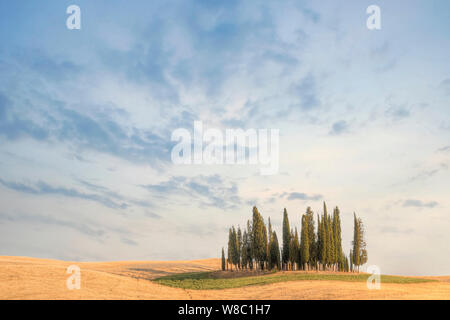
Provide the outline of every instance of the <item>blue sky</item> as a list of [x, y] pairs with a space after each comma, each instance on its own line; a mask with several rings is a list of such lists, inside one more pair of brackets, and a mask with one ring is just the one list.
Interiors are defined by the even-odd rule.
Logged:
[[[355, 211], [366, 224], [370, 264], [378, 265], [383, 273], [418, 274], [449, 274], [450, 257], [446, 254], [449, 241], [450, 89], [450, 2], [444, 1], [376, 1], [112, 1], [1, 2], [0, 12], [0, 254], [78, 260], [181, 259], [219, 256], [230, 225], [245, 224], [255, 204], [266, 219], [269, 215], [279, 233], [283, 207], [287, 207], [293, 225], [300, 226], [300, 217], [308, 205], [319, 214], [324, 200], [330, 208], [337, 205], [341, 208], [345, 250], [349, 250], [352, 228], [352, 215]], [[257, 166], [175, 166], [170, 159], [172, 131], [180, 127], [191, 130], [196, 119], [213, 128], [276, 128], [280, 130], [280, 174], [260, 177]], [[381, 7], [382, 30], [371, 31], [366, 28], [366, 8], [373, 3]], [[82, 30], [66, 29], [66, 8], [73, 3], [81, 7]]]

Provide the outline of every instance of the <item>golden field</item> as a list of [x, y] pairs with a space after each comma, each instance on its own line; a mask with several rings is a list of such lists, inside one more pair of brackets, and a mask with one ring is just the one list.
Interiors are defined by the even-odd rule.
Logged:
[[[112, 262], [70, 262], [55, 260], [2, 256], [0, 260], [0, 299], [446, 299], [450, 299], [450, 277], [428, 277], [439, 281], [435, 282], [402, 284], [386, 283], [381, 285], [381, 290], [368, 290], [365, 282], [323, 281], [292, 281], [230, 289], [214, 290], [189, 290], [161, 285], [151, 281], [154, 278], [177, 273], [220, 270], [220, 259], [211, 259], [187, 261], [134, 261]], [[65, 272], [69, 265], [78, 265], [81, 270], [81, 290], [67, 290], [66, 281], [70, 275]]]

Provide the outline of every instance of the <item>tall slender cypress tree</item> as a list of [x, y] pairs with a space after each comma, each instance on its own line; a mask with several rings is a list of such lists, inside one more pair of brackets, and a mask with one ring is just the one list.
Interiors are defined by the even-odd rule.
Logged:
[[353, 250], [353, 263], [357, 268], [358, 272], [361, 265], [365, 264], [367, 262], [368, 256], [366, 248], [366, 243], [364, 237], [364, 227], [361, 219], [356, 217], [356, 215], [354, 212], [354, 227]]
[[301, 265], [300, 254], [300, 240], [299, 235], [297, 229], [297, 227], [295, 227], [294, 238], [294, 250], [293, 248], [294, 262], [295, 264], [297, 269], [300, 269]]
[[334, 210], [333, 217], [333, 228], [335, 252], [335, 262], [338, 266], [338, 267], [342, 269], [343, 263], [342, 239], [341, 236], [341, 229], [340, 212], [338, 207], [336, 206]]
[[262, 257], [262, 262], [261, 269], [263, 270], [268, 261], [269, 249], [268, 242], [268, 238], [267, 229], [263, 219], [261, 217], [263, 228], [262, 233], [263, 231], [263, 241], [264, 253]]
[[291, 240], [289, 248], [290, 250], [289, 255], [290, 269], [293, 270], [295, 269], [296, 265], [298, 262], [299, 242], [297, 228], [295, 228], [295, 232], [291, 230]]
[[321, 233], [321, 247], [320, 258], [323, 269], [325, 269], [327, 264], [327, 251], [328, 243], [326, 227], [326, 221], [327, 219], [325, 213], [322, 217], [321, 222], [320, 235]]
[[353, 260], [353, 250], [350, 250], [350, 252], [349, 256], [350, 262], [349, 267], [351, 272], [353, 272], [353, 265], [354, 267]]
[[286, 208], [284, 208], [283, 219], [283, 230], [282, 228], [283, 234], [283, 239], [282, 258], [283, 268], [286, 269], [286, 267], [289, 261], [289, 257], [290, 249], [289, 251], [290, 239], [290, 229], [288, 216]]
[[264, 262], [266, 258], [267, 239], [267, 235], [262, 217], [255, 206], [253, 209], [253, 213], [252, 236], [252, 245], [254, 257], [257, 262], [259, 267], [262, 269], [264, 268]]
[[361, 240], [361, 252], [360, 261], [361, 265], [364, 265], [368, 260], [368, 254], [366, 246], [365, 233], [365, 229], [363, 223], [361, 219], [359, 219], [360, 228]]
[[335, 262], [335, 249], [334, 238], [332, 221], [331, 216], [328, 216], [327, 221], [327, 264], [330, 266], [334, 266]]
[[300, 246], [301, 257], [302, 261], [301, 261], [303, 269], [307, 270], [307, 266], [309, 262], [310, 257], [309, 254], [310, 250], [309, 249], [309, 239], [308, 230], [309, 232], [308, 221], [306, 215], [302, 215], [301, 239]]
[[360, 259], [361, 239], [360, 226], [357, 218], [355, 212], [354, 214], [354, 235], [352, 245], [353, 243], [353, 265], [357, 266], [359, 272]]
[[279, 270], [281, 269], [280, 252], [279, 245], [276, 233], [274, 230], [273, 233], [271, 237], [270, 248], [270, 253], [269, 258], [270, 256], [269, 265], [269, 269], [277, 268]]
[[269, 243], [271, 242], [271, 238], [273, 234], [273, 232], [270, 218], [269, 216], [268, 221], [268, 239]]
[[252, 226], [249, 219], [248, 219], [247, 224], [247, 258], [248, 266], [250, 270], [253, 270], [254, 255], [253, 250], [253, 235]]
[[231, 271], [233, 271], [233, 239], [232, 228], [230, 228], [229, 231], [228, 243], [227, 252], [227, 260], [230, 265]]
[[247, 256], [248, 248], [248, 237], [247, 232], [248, 231], [244, 230], [242, 238], [241, 258], [241, 266], [243, 269], [247, 269], [248, 267], [248, 254]]
[[322, 242], [323, 242], [322, 237], [322, 225], [321, 220], [319, 214], [317, 214], [317, 218], [318, 222], [317, 227], [317, 255], [318, 269], [320, 269], [320, 265], [322, 264], [322, 258], [321, 260], [322, 252], [323, 248], [322, 250], [323, 245]]
[[315, 266], [317, 262], [317, 243], [315, 231], [314, 220], [314, 214], [310, 207], [308, 207], [306, 211], [306, 216], [308, 228], [309, 251], [309, 262], [311, 266]]
[[238, 226], [237, 235], [237, 264], [239, 269], [241, 269], [241, 260], [242, 242], [242, 234], [240, 226]]
[[239, 244], [236, 230], [234, 226], [232, 228], [232, 252], [232, 262], [236, 267], [238, 270], [239, 266]]
[[324, 231], [324, 239], [325, 237], [324, 246], [324, 265], [329, 267], [330, 263], [330, 259], [331, 257], [330, 252], [331, 246], [330, 239], [329, 218], [327, 211], [326, 203], [324, 201], [324, 212], [323, 221], [324, 227], [323, 225]]
[[221, 263], [222, 271], [225, 271], [226, 265], [225, 261], [225, 257], [224, 248], [222, 248], [222, 252]]

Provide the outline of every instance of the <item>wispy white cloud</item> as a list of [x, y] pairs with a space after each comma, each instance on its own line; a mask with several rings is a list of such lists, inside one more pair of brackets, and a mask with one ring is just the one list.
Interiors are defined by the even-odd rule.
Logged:
[[414, 199], [408, 199], [403, 202], [403, 206], [406, 207], [428, 208], [433, 208], [439, 205], [438, 202], [434, 201], [430, 201], [426, 202], [420, 200]]

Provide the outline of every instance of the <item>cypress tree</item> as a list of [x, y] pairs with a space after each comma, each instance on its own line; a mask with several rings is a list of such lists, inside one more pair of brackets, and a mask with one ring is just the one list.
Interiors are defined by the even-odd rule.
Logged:
[[300, 251], [300, 240], [297, 228], [295, 228], [294, 239], [294, 248], [293, 253], [294, 257], [294, 261], [298, 270], [301, 266]]
[[252, 239], [253, 235], [252, 228], [250, 221], [248, 219], [247, 224], [247, 253], [246, 251], [247, 256], [246, 261], [247, 259], [248, 266], [250, 270], [253, 270], [253, 263], [254, 257], [252, 245], [253, 241]]
[[279, 270], [281, 269], [280, 252], [279, 245], [276, 233], [274, 230], [271, 237], [270, 248], [270, 252], [269, 269], [277, 268]]
[[237, 237], [237, 260], [238, 268], [241, 269], [241, 260], [242, 242], [242, 233], [240, 227], [241, 226], [238, 226]]
[[290, 231], [290, 235], [289, 249], [289, 255], [287, 267], [288, 270], [292, 270], [293, 268], [293, 261], [295, 260], [293, 250], [294, 252], [294, 236], [292, 228]]
[[234, 226], [232, 228], [232, 262], [236, 267], [238, 270], [239, 266], [239, 244], [236, 230]]
[[224, 248], [222, 248], [222, 252], [221, 263], [222, 271], [225, 271], [226, 266], [224, 265], [226, 264], [225, 261], [225, 257]]
[[241, 258], [241, 264], [242, 268], [247, 270], [249, 262], [248, 259], [248, 244], [249, 246], [248, 239], [248, 235], [246, 230], [244, 230], [242, 238]]
[[336, 206], [334, 210], [333, 217], [333, 228], [335, 252], [335, 263], [339, 266], [337, 267], [342, 268], [343, 263], [342, 242], [341, 233], [341, 229], [340, 212], [338, 207]]
[[279, 244], [277, 235], [275, 231], [273, 231], [273, 244], [272, 246], [274, 254], [275, 252], [275, 257], [277, 265], [277, 269], [280, 270], [281, 270], [281, 257]]
[[306, 215], [308, 227], [309, 250], [309, 260], [311, 265], [315, 265], [317, 261], [317, 244], [315, 232], [314, 221], [314, 214], [309, 206], [306, 211]]
[[334, 266], [335, 262], [335, 251], [334, 238], [332, 221], [331, 216], [328, 216], [327, 221], [327, 264], [330, 266]]
[[349, 267], [351, 272], [353, 272], [353, 264], [354, 266], [353, 261], [353, 252], [354, 251], [350, 250], [349, 259], [350, 257], [350, 263]]
[[330, 242], [329, 229], [328, 224], [329, 226], [329, 221], [326, 204], [324, 201], [324, 208], [323, 225], [324, 231], [323, 229], [324, 241], [324, 263], [325, 267], [329, 266], [330, 262], [330, 250], [331, 246]]
[[291, 230], [291, 239], [289, 247], [290, 250], [289, 255], [290, 269], [293, 270], [295, 269], [296, 263], [298, 263], [299, 242], [298, 234], [296, 227], [295, 232]]
[[360, 265], [360, 253], [361, 239], [360, 226], [357, 218], [355, 212], [354, 214], [354, 235], [352, 245], [353, 243], [353, 265], [358, 266]]
[[267, 229], [265, 223], [264, 225], [264, 220], [262, 220], [263, 226], [263, 238], [264, 254], [262, 258], [262, 262], [261, 269], [263, 270], [265, 265], [267, 265], [269, 252], [268, 240]]
[[353, 263], [357, 268], [359, 273], [359, 267], [367, 262], [368, 256], [366, 248], [366, 243], [364, 237], [364, 227], [361, 219], [356, 217], [356, 215], [354, 212], [354, 229], [353, 250]]
[[308, 220], [306, 216], [307, 215], [302, 215], [301, 239], [300, 246], [300, 253], [302, 261], [301, 262], [304, 269], [307, 270], [307, 265], [309, 262], [309, 257], [310, 259], [309, 252], [310, 252], [309, 247], [309, 238], [308, 231], [309, 229], [308, 224]]
[[320, 229], [321, 239], [320, 258], [323, 269], [325, 269], [327, 262], [327, 241], [326, 222], [326, 217], [324, 214], [322, 217]]
[[228, 244], [227, 251], [227, 260], [230, 265], [231, 271], [233, 271], [233, 265], [232, 260], [233, 254], [232, 249], [233, 251], [233, 237], [232, 230], [230, 227], [229, 232]]
[[317, 215], [318, 224], [317, 227], [317, 261], [319, 265], [318, 267], [320, 270], [320, 266], [322, 263], [322, 255], [323, 247], [322, 228], [322, 223], [319, 215]]
[[368, 255], [366, 247], [365, 232], [364, 226], [362, 221], [363, 220], [359, 219], [360, 228], [361, 240], [361, 250], [360, 261], [361, 265], [364, 265], [368, 260]]
[[286, 208], [284, 208], [283, 219], [283, 230], [282, 228], [283, 234], [283, 239], [282, 258], [283, 268], [286, 269], [286, 267], [289, 261], [289, 257], [290, 249], [289, 251], [290, 239], [290, 229], [288, 216]]
[[271, 240], [273, 233], [271, 222], [270, 217], [268, 219], [268, 240], [270, 244]]
[[253, 213], [252, 236], [252, 246], [254, 257], [258, 264], [261, 269], [263, 270], [265, 258], [266, 260], [267, 235], [262, 217], [255, 206], [253, 209]]
[[267, 243], [267, 251], [266, 258], [267, 264], [269, 267], [270, 261], [271, 257], [270, 259], [271, 252], [270, 247], [272, 239], [273, 232], [272, 229], [270, 217], [268, 219], [268, 226]]

